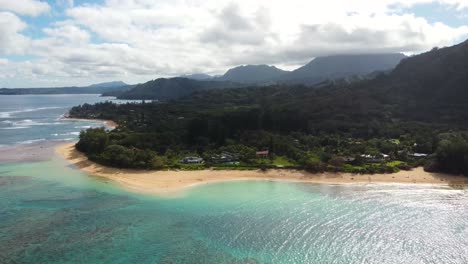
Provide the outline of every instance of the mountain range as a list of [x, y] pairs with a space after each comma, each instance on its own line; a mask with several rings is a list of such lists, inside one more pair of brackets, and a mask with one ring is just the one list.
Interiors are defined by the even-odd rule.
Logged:
[[[235, 102], [240, 105], [256, 100], [258, 105], [269, 105], [273, 108], [280, 109], [273, 115], [280, 116], [287, 112], [294, 112], [284, 119], [290, 119], [294, 116], [301, 116], [302, 121], [293, 124], [307, 125], [308, 121], [311, 125], [320, 121], [328, 124], [320, 126], [322, 129], [327, 126], [333, 127], [339, 125], [340, 129], [355, 123], [376, 125], [381, 122], [396, 123], [402, 120], [433, 123], [441, 125], [447, 124], [451, 127], [467, 127], [468, 113], [468, 40], [455, 46], [434, 49], [424, 53], [402, 59], [394, 69], [389, 71], [371, 74], [373, 78], [357, 78], [352, 82], [342, 81], [324, 82], [312, 89], [306, 86], [278, 84], [263, 88], [247, 89], [235, 89], [228, 92], [213, 90], [209, 96], [204, 96], [205, 93], [194, 94], [192, 97], [198, 100], [197, 104], [202, 105], [214, 104], [211, 98], [218, 98], [216, 103], [221, 104], [225, 101], [229, 103]], [[197, 98], [210, 98], [206, 101]], [[192, 98], [183, 98], [189, 102]]]
[[154, 80], [141, 84], [136, 85], [134, 88], [126, 91], [120, 91], [105, 93], [102, 95], [107, 96], [116, 96], [120, 99], [137, 99], [160, 100], [169, 100], [189, 95], [197, 91], [213, 89], [236, 88], [244, 86], [241, 84], [225, 81], [215, 81], [211, 80], [207, 81], [201, 81], [178, 77], [169, 79], [163, 78]]
[[399, 53], [393, 54], [375, 54], [353, 55], [340, 55], [323, 57], [319, 57], [304, 66], [293, 71], [286, 75], [282, 76], [279, 80], [281, 82], [299, 84], [307, 84], [312, 85], [327, 80], [332, 80], [355, 76], [358, 75], [366, 75], [374, 72], [389, 71], [396, 67], [406, 56]]
[[257, 84], [273, 82], [279, 80], [290, 72], [279, 69], [274, 66], [264, 65], [246, 65], [244, 66], [240, 66], [230, 69], [223, 75], [219, 77], [212, 79], [216, 80], [237, 82], [240, 83]]
[[124, 92], [119, 91], [103, 94], [116, 96], [121, 99], [149, 99], [168, 100], [186, 96], [196, 91], [212, 89], [237, 88], [247, 86], [264, 86], [276, 84], [292, 84], [313, 85], [328, 80], [332, 80], [357, 76], [363, 76], [382, 71], [388, 71], [394, 68], [405, 56], [397, 53], [395, 54], [340, 55], [316, 58], [308, 64], [293, 71], [285, 71], [269, 65], [248, 65], [236, 67], [228, 70], [224, 75], [217, 77], [213, 77], [203, 74], [186, 75], [182, 77], [163, 79], [158, 79], [142, 84], [137, 85], [134, 89]]
[[[457, 120], [468, 120], [468, 40], [460, 44], [451, 47], [439, 48], [435, 48], [428, 52], [402, 60], [400, 64], [391, 72], [387, 75], [382, 75], [360, 86], [360, 90], [371, 90], [381, 102], [390, 105], [398, 105], [398, 111], [403, 112], [408, 116], [418, 120], [422, 120], [429, 121], [436, 120], [447, 123], [453, 123]], [[467, 126], [464, 123], [459, 125]]]
[[392, 53], [390, 54], [372, 54], [350, 55], [338, 55], [322, 57], [318, 57], [307, 64], [292, 71], [287, 71], [268, 65], [245, 65], [236, 67], [228, 70], [224, 75], [217, 77], [212, 77], [206, 74], [185, 75], [181, 77], [198, 80], [212, 80], [229, 81], [241, 83], [256, 84], [262, 84], [283, 83], [313, 85], [326, 80], [331, 80], [350, 77], [358, 75], [366, 75], [375, 72], [388, 71], [394, 68], [403, 59], [407, 57], [400, 53]]
[[0, 95], [20, 94], [102, 94], [108, 96], [116, 96], [122, 99], [149, 99], [168, 100], [188, 95], [196, 91], [203, 90], [242, 87], [247, 85], [262, 86], [277, 84], [294, 84], [313, 85], [328, 80], [333, 80], [358, 76], [364, 76], [376, 72], [392, 70], [405, 56], [396, 52], [395, 54], [340, 55], [315, 58], [309, 63], [293, 71], [287, 71], [268, 65], [248, 65], [240, 66], [230, 69], [223, 76], [212, 76], [205, 74], [195, 74], [172, 78], [163, 78], [136, 85], [128, 85], [121, 81], [96, 84], [84, 87], [37, 88], [0, 89]]

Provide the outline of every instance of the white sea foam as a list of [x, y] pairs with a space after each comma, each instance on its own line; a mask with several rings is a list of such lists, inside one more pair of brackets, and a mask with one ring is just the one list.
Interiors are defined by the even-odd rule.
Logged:
[[23, 129], [27, 129], [31, 127], [25, 126], [12, 126], [14, 127], [10, 127], [0, 128], [0, 129], [5, 130], [12, 130]]
[[71, 141], [75, 141], [78, 139], [74, 138], [65, 138], [61, 139], [54, 139], [49, 141], [56, 142]]
[[14, 125], [12, 126], [42, 126], [55, 125], [59, 125], [62, 123], [58, 122], [38, 122], [28, 119], [24, 119], [26, 120], [23, 120], [11, 123]]
[[41, 107], [39, 108], [32, 108], [19, 110], [3, 112], [0, 112], [0, 118], [7, 118], [11, 117], [15, 114], [31, 112], [34, 112], [44, 110], [55, 109], [59, 109], [63, 107]]
[[31, 144], [39, 142], [46, 141], [45, 137], [40, 139], [27, 140], [25, 141], [17, 142], [17, 144]]
[[56, 133], [50, 135], [56, 137], [61, 136], [77, 136], [81, 133], [79, 132], [67, 132], [69, 133], [64, 133], [60, 134]]
[[30, 119], [26, 119], [18, 121], [13, 121], [7, 120], [0, 122], [3, 124], [7, 124], [7, 127], [2, 128], [0, 129], [8, 130], [21, 129], [25, 129], [29, 128], [33, 126], [43, 126], [58, 125], [61, 123], [55, 122], [51, 123], [47, 122], [40, 122], [34, 121]]

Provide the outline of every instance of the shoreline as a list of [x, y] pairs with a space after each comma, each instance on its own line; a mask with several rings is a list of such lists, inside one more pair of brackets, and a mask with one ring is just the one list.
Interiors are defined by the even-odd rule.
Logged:
[[95, 121], [102, 122], [108, 127], [112, 129], [113, 129], [117, 128], [118, 124], [115, 122], [111, 120], [99, 119], [91, 119], [79, 118], [61, 117], [60, 120], [69, 121]]
[[[0, 164], [16, 163], [25, 162], [39, 162], [46, 161], [53, 157], [55, 152], [55, 149], [61, 145], [66, 144], [70, 144], [71, 141], [58, 139], [59, 140], [51, 139], [42, 139], [37, 142], [32, 142], [29, 144], [17, 143], [10, 145], [1, 145], [0, 148], [1, 149], [0, 156]], [[111, 120], [97, 119], [90, 119], [70, 118], [63, 116], [58, 118], [59, 121], [90, 121], [103, 122], [105, 127], [112, 130], [117, 128], [118, 124]]]
[[251, 171], [221, 170], [179, 171], [174, 170], [164, 171], [150, 171], [130, 169], [122, 169], [107, 167], [88, 160], [86, 156], [75, 149], [75, 143], [68, 143], [55, 147], [56, 153], [80, 170], [94, 176], [115, 182], [131, 192], [163, 196], [179, 193], [189, 188], [204, 184], [244, 180], [264, 180], [332, 184], [368, 183], [388, 183], [421, 184], [464, 185], [468, 185], [468, 178], [461, 176], [457, 176], [440, 173], [433, 173], [425, 172], [421, 167], [408, 171], [402, 171], [392, 174], [382, 174], [366, 175], [346, 173], [334, 173], [330, 172], [320, 173], [310, 173], [305, 171], [289, 170], [269, 170], [265, 172], [259, 170]]

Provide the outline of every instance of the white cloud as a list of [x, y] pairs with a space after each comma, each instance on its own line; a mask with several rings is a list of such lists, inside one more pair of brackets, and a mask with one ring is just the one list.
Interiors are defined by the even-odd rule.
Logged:
[[0, 53], [5, 54], [23, 54], [26, 48], [29, 44], [29, 39], [21, 34], [20, 32], [24, 30], [27, 26], [24, 22], [20, 20], [17, 16], [11, 13], [7, 12], [0, 12]]
[[0, 10], [9, 11], [22, 15], [36, 16], [50, 11], [50, 7], [47, 3], [43, 1], [31, 0], [0, 0]]
[[43, 32], [47, 34], [48, 36], [53, 38], [71, 42], [76, 44], [81, 43], [88, 43], [90, 38], [90, 36], [88, 32], [76, 26], [72, 25], [63, 25], [53, 28], [47, 28], [43, 29]]
[[[58, 82], [80, 84], [87, 84], [99, 80], [123, 79], [128, 82], [139, 82], [160, 77], [199, 72], [220, 74], [228, 68], [240, 64], [256, 64], [295, 65], [306, 62], [317, 56], [340, 53], [395, 52], [418, 53], [436, 46], [446, 46], [454, 44], [468, 37], [468, 26], [451, 27], [441, 23], [429, 23], [425, 18], [403, 13], [405, 8], [420, 4], [438, 2], [445, 5], [455, 13], [468, 6], [468, 0], [381, 0], [377, 1], [359, 0], [329, 0], [320, 2], [303, 0], [249, 0], [243, 1], [217, 0], [107, 0], [102, 4], [70, 5], [65, 14], [67, 18], [41, 30], [46, 34], [44, 38], [29, 40], [20, 33], [27, 26], [10, 12], [7, 19], [0, 17], [0, 32], [5, 41], [0, 42], [0, 51], [17, 52], [26, 51], [39, 58], [23, 64], [24, 72], [14, 72], [18, 77], [22, 74], [53, 84]], [[68, 1], [59, 0], [62, 4]]]
[[[396, 6], [408, 6], [432, 2], [427, 0], [394, 0], [372, 1], [357, 0], [353, 1], [331, 0], [318, 4], [312, 1], [296, 0], [285, 1], [275, 0], [240, 1], [235, 2], [206, 0], [176, 1], [114, 0], [108, 0], [104, 6], [88, 6], [71, 9], [67, 12], [76, 22], [88, 28], [106, 41], [129, 44], [131, 47], [146, 50], [160, 63], [165, 63], [177, 72], [192, 71], [201, 68], [208, 68], [208, 71], [218, 71], [224, 67], [245, 63], [273, 63], [282, 64], [300, 60], [305, 61], [315, 56], [329, 53], [390, 51], [395, 52], [420, 52], [437, 45], [450, 45], [467, 34], [467, 27], [452, 28], [439, 24], [430, 24], [423, 18], [418, 18], [411, 15], [396, 15], [391, 13]], [[460, 7], [464, 5], [464, 1], [439, 0], [449, 5]], [[306, 36], [312, 28], [320, 29], [314, 33], [314, 38]]]

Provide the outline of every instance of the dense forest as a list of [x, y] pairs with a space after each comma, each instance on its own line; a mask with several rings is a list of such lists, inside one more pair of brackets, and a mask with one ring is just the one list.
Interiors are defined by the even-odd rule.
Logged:
[[244, 85], [227, 81], [217, 81], [207, 80], [201, 81], [178, 77], [176, 78], [162, 78], [154, 80], [141, 84], [136, 85], [133, 89], [122, 91], [113, 91], [102, 94], [105, 96], [115, 96], [120, 99], [141, 99], [164, 100], [170, 100], [189, 95], [197, 91], [213, 89], [220, 89], [242, 87]]
[[[118, 105], [109, 102], [75, 107], [70, 112], [71, 117], [110, 119], [120, 124], [116, 130], [92, 129], [82, 132], [77, 147], [95, 161], [112, 166], [151, 169], [180, 168], [194, 169], [207, 167], [244, 169], [277, 167], [306, 169], [312, 171], [340, 171], [362, 173], [392, 172], [422, 165], [428, 170], [468, 174], [468, 136], [467, 132], [468, 108], [466, 104], [468, 97], [467, 83], [468, 45], [464, 43], [450, 48], [438, 49], [403, 60], [392, 73], [378, 75], [372, 80], [327, 83], [314, 87], [281, 85], [265, 87], [252, 87], [195, 91], [192, 95], [172, 101], [133, 103]], [[186, 164], [183, 160], [198, 160], [204, 159], [204, 163]]]
[[[230, 168], [291, 167], [319, 171], [331, 170], [364, 173], [391, 172], [426, 164], [428, 169], [448, 171], [456, 173], [468, 172], [461, 164], [468, 164], [453, 159], [453, 155], [467, 159], [468, 148], [459, 142], [467, 142], [468, 134], [445, 124], [434, 124], [394, 118], [391, 113], [368, 108], [358, 108], [350, 97], [348, 103], [330, 104], [326, 101], [329, 91], [315, 90], [305, 87], [263, 87], [201, 92], [181, 100], [170, 102], [146, 102], [117, 105], [109, 102], [75, 107], [69, 112], [72, 117], [113, 119], [119, 124], [118, 129], [110, 132], [100, 129], [92, 129], [82, 132], [77, 147], [96, 161], [112, 166], [154, 169], [173, 168], [199, 168], [227, 165], [209, 163], [213, 156], [223, 152], [234, 153], [239, 156], [239, 164], [226, 166]], [[199, 156], [204, 158], [205, 164], [186, 166], [178, 161], [189, 156]], [[258, 157], [256, 151], [269, 150], [269, 157]]]

